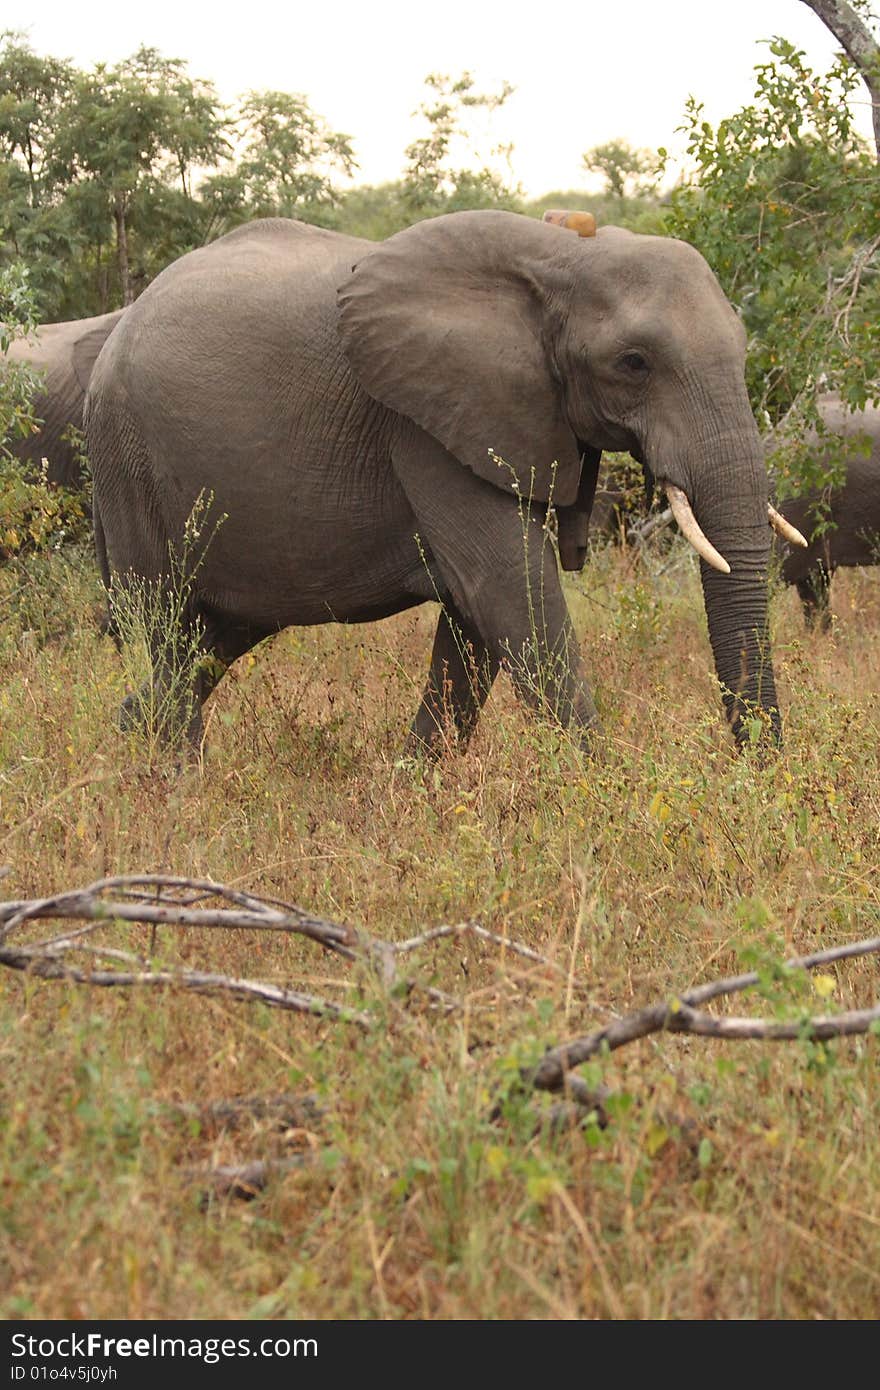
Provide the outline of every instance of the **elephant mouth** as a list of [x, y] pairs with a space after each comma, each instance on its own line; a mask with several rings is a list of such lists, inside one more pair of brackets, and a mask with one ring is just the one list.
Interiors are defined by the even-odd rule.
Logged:
[[[726, 560], [707, 538], [698, 523], [686, 493], [672, 483], [664, 482], [663, 486], [666, 492], [672, 513], [683, 535], [702, 559], [711, 567], [725, 574], [731, 574], [731, 568]], [[768, 522], [775, 532], [791, 544], [807, 547], [808, 543], [802, 534], [768, 503]]]

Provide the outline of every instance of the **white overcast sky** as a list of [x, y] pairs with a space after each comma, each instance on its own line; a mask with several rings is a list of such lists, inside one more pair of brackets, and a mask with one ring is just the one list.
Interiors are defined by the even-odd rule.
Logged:
[[[150, 0], [145, 4], [79, 0], [3, 0], [3, 24], [25, 30], [37, 52], [71, 58], [83, 67], [97, 61], [116, 62], [143, 43], [190, 62], [193, 75], [213, 80], [225, 100], [253, 87], [302, 92], [333, 128], [353, 135], [359, 164], [358, 182], [378, 182], [399, 177], [405, 147], [420, 131], [412, 115], [424, 96], [423, 78], [431, 71], [456, 75], [470, 69], [481, 91], [507, 80], [518, 90], [492, 122], [492, 137], [514, 144], [513, 172], [530, 194], [588, 186], [580, 165], [583, 150], [619, 135], [637, 146], [676, 148], [676, 131], [689, 93], [704, 102], [710, 120], [728, 114], [753, 96], [753, 67], [768, 51], [758, 43], [779, 33], [805, 50], [812, 65], [826, 70], [837, 47], [831, 35], [801, 0], [529, 0], [443, 0], [432, 5], [413, 0], [306, 0], [305, 4], [250, 0], [194, 4], [189, 0]], [[871, 133], [867, 102], [858, 106], [860, 127]]]

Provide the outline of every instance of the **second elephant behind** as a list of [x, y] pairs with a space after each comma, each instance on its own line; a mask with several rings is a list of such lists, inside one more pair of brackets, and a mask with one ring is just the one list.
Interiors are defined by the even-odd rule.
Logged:
[[[825, 515], [821, 495], [815, 492], [780, 502], [779, 511], [811, 540], [807, 549], [783, 547], [782, 580], [797, 587], [808, 625], [818, 624], [826, 631], [831, 625], [830, 581], [837, 568], [880, 564], [880, 409], [869, 404], [863, 411], [849, 412], [838, 396], [831, 393], [820, 400], [820, 413], [828, 429], [850, 443], [846, 459], [846, 477], [843, 485], [827, 494], [827, 519], [830, 524], [813, 539], [819, 517]], [[840, 447], [834, 438], [824, 444], [814, 435], [815, 448], [829, 450]], [[870, 453], [864, 453], [864, 436], [870, 441]]]
[[47, 481], [71, 488], [78, 488], [83, 483], [79, 453], [69, 436], [69, 428], [82, 429], [84, 399], [94, 365], [107, 338], [116, 326], [124, 311], [120, 310], [95, 317], [41, 325], [33, 338], [13, 341], [8, 354], [9, 360], [26, 363], [42, 376], [42, 385], [33, 402], [33, 413], [40, 427], [37, 432], [11, 444], [12, 452], [26, 464], [31, 464], [38, 470], [44, 457], [48, 462]]

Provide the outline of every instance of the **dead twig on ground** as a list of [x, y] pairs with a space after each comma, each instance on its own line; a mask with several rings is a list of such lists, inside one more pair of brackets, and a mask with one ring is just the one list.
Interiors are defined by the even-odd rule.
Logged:
[[[334, 1018], [368, 1027], [375, 1021], [369, 1013], [347, 1008], [322, 998], [261, 981], [244, 980], [187, 969], [155, 969], [147, 957], [84, 940], [111, 923], [217, 930], [238, 929], [287, 933], [303, 937], [350, 962], [360, 961], [368, 965], [387, 989], [395, 988], [401, 999], [422, 993], [431, 1007], [447, 1013], [462, 1008], [461, 1000], [414, 977], [400, 977], [398, 959], [431, 943], [468, 934], [499, 949], [558, 972], [562, 967], [533, 949], [471, 921], [442, 925], [399, 943], [385, 942], [349, 925], [316, 916], [295, 904], [263, 897], [208, 880], [165, 874], [138, 874], [102, 878], [84, 888], [67, 891], [49, 897], [0, 903], [0, 965], [41, 976], [100, 986], [179, 986], [199, 992], [226, 993], [238, 998], [256, 998], [275, 1007]], [[27, 945], [11, 945], [11, 935], [30, 922], [61, 919], [83, 921], [87, 924]], [[71, 962], [71, 957], [89, 955], [97, 962], [89, 968]], [[116, 970], [98, 967], [98, 960], [130, 967]], [[229, 906], [205, 906], [212, 898]]]
[[[380, 1020], [377, 1010], [357, 1009], [270, 982], [237, 978], [185, 968], [157, 968], [144, 956], [83, 939], [102, 925], [127, 923], [189, 928], [265, 930], [300, 935], [351, 963], [359, 961], [369, 966], [387, 990], [403, 1001], [420, 992], [432, 1007], [448, 1013], [463, 1007], [460, 1000], [411, 976], [399, 977], [399, 960], [429, 945], [469, 935], [502, 951], [562, 974], [570, 986], [569, 971], [532, 948], [471, 921], [437, 926], [397, 943], [383, 941], [349, 925], [313, 915], [297, 905], [266, 898], [211, 881], [168, 875], [143, 874], [103, 878], [87, 887], [44, 898], [0, 903], [0, 965], [37, 976], [102, 987], [174, 987], [262, 1002], [270, 1006], [371, 1028]], [[601, 1028], [548, 1050], [536, 1067], [523, 1071], [523, 1083], [536, 1090], [563, 1093], [568, 1102], [595, 1113], [600, 1124], [607, 1123], [608, 1088], [592, 1086], [573, 1073], [584, 1062], [646, 1036], [665, 1031], [734, 1040], [823, 1040], [866, 1033], [880, 1021], [880, 1001], [866, 1008], [825, 1015], [774, 1019], [720, 1016], [704, 1011], [707, 1003], [760, 985], [758, 971], [708, 982], [612, 1020]], [[791, 959], [782, 968], [783, 975], [814, 970], [819, 966], [880, 952], [879, 936]], [[34, 943], [12, 944], [10, 935], [30, 921], [57, 919], [83, 919], [88, 925]], [[222, 907], [203, 906], [212, 899], [230, 904]], [[577, 979], [574, 984], [582, 995], [589, 986]]]
[[[792, 1040], [821, 1040], [867, 1033], [880, 1018], [880, 1002], [866, 1009], [825, 1016], [808, 1016], [786, 1021], [709, 1015], [696, 1006], [758, 986], [762, 977], [755, 971], [706, 983], [667, 1000], [630, 1013], [589, 1034], [549, 1050], [528, 1077], [537, 1090], [570, 1091], [573, 1078], [568, 1073], [596, 1055], [616, 1049], [645, 1036], [663, 1031], [692, 1033], [697, 1035], [731, 1039]], [[828, 949], [784, 962], [784, 971], [792, 973], [880, 952], [880, 936]]]
[[269, 1096], [244, 1096], [221, 1100], [201, 1102], [177, 1102], [170, 1107], [174, 1113], [196, 1120], [203, 1126], [215, 1129], [239, 1128], [248, 1122], [270, 1122], [273, 1128], [282, 1130], [299, 1129], [309, 1130], [319, 1127], [327, 1114], [327, 1108], [319, 1102], [316, 1095], [310, 1093], [305, 1095], [285, 1094]]
[[38, 948], [18, 948], [0, 947], [0, 964], [47, 979], [63, 979], [75, 983], [101, 987], [133, 987], [137, 986], [176, 987], [209, 994], [225, 993], [240, 999], [257, 1000], [271, 1007], [330, 1018], [371, 1029], [375, 1021], [370, 1014], [345, 1007], [319, 997], [283, 988], [269, 982], [248, 980], [186, 969], [121, 971], [117, 970], [83, 969], [71, 965], [60, 956], [65, 944], [63, 940], [52, 949], [59, 954], [49, 954]]
[[204, 1201], [214, 1198], [228, 1197], [247, 1201], [256, 1197], [267, 1185], [271, 1178], [313, 1166], [315, 1161], [311, 1154], [299, 1154], [287, 1158], [255, 1160], [239, 1165], [222, 1165], [211, 1168], [193, 1168], [186, 1173], [187, 1179], [205, 1184]]

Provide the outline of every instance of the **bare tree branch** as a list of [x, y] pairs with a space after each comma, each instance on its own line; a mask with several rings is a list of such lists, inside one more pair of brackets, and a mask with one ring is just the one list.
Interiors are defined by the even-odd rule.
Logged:
[[[193, 928], [269, 930], [300, 935], [352, 962], [359, 959], [370, 966], [386, 989], [399, 989], [404, 997], [420, 992], [445, 1013], [462, 1007], [462, 1001], [413, 977], [398, 979], [397, 964], [400, 958], [435, 942], [458, 939], [468, 934], [498, 949], [563, 974], [570, 986], [569, 973], [549, 958], [474, 921], [440, 925], [396, 944], [371, 937], [353, 927], [315, 916], [295, 905], [266, 899], [210, 881], [163, 875], [135, 875], [101, 879], [88, 887], [44, 898], [0, 903], [0, 964], [48, 979], [60, 979], [101, 987], [174, 987], [262, 1002], [272, 1007], [353, 1024], [369, 1031], [380, 1019], [368, 1009], [356, 1009], [276, 984], [187, 969], [155, 969], [143, 955], [84, 938], [103, 926], [125, 922]], [[592, 1057], [662, 1030], [726, 1039], [825, 1039], [865, 1033], [880, 1020], [880, 1002], [866, 1009], [779, 1021], [707, 1014], [701, 1006], [760, 984], [761, 976], [753, 971], [701, 984], [670, 998], [612, 1020], [602, 1028], [549, 1050], [536, 1067], [522, 1073], [523, 1084], [538, 1090], [563, 1093], [568, 1103], [595, 1112], [598, 1124], [607, 1124], [608, 1087], [591, 1087], [573, 1071]], [[880, 936], [789, 960], [782, 969], [789, 974], [880, 952]], [[87, 925], [39, 942], [13, 945], [8, 936], [28, 921], [84, 918]], [[194, 906], [211, 898], [231, 903], [231, 907]], [[585, 993], [588, 983], [576, 979], [575, 988]]]
[[[570, 1087], [569, 1071], [601, 1052], [614, 1050], [638, 1039], [660, 1031], [689, 1032], [705, 1036], [775, 1040], [799, 1038], [822, 1039], [868, 1032], [880, 1015], [880, 1004], [868, 1009], [826, 1017], [808, 1018], [781, 1023], [774, 1020], [739, 1018], [720, 1018], [697, 1011], [694, 1006], [751, 988], [760, 983], [759, 972], [750, 972], [695, 987], [679, 996], [631, 1013], [586, 1036], [548, 1051], [529, 1077], [536, 1089], [556, 1092]], [[819, 966], [880, 952], [880, 937], [823, 950], [808, 956], [792, 958], [783, 967], [790, 972], [812, 970]]]
[[874, 135], [878, 162], [880, 162], [880, 46], [867, 24], [845, 0], [802, 0], [829, 29], [860, 73], [870, 94]]
[[827, 1016], [810, 1017], [781, 1022], [743, 1017], [718, 1017], [680, 1005], [666, 1024], [667, 1031], [684, 1032], [704, 1036], [739, 1040], [756, 1039], [773, 1041], [798, 1039], [823, 1040], [866, 1033], [872, 1024], [880, 1019], [880, 1003], [870, 1008]]
[[375, 1024], [372, 1016], [317, 997], [286, 989], [267, 982], [247, 980], [185, 969], [152, 971], [85, 970], [68, 964], [56, 954], [58, 947], [50, 954], [38, 947], [14, 949], [4, 945], [0, 949], [0, 965], [48, 979], [64, 979], [72, 982], [102, 987], [127, 987], [142, 986], [179, 987], [199, 993], [225, 993], [241, 999], [258, 1000], [272, 1007], [303, 1013], [328, 1017], [370, 1028]]
[[650, 537], [658, 531], [670, 524], [673, 518], [671, 508], [667, 507], [628, 529], [627, 536], [627, 541], [638, 546], [643, 546]]
[[[204, 928], [221, 927], [289, 932], [309, 937], [329, 949], [353, 960], [366, 941], [352, 928], [316, 917], [293, 905], [286, 905], [283, 910], [271, 906], [264, 900], [212, 882], [161, 875], [142, 875], [101, 879], [85, 888], [42, 899], [0, 904], [0, 942], [5, 941], [15, 929], [27, 921], [46, 918], [75, 918], [104, 922], [113, 920]], [[216, 897], [235, 903], [240, 910], [194, 908], [187, 905], [205, 897]], [[185, 899], [160, 899], [161, 892], [168, 889], [184, 891]], [[102, 895], [107, 889], [122, 889], [119, 900], [106, 899]], [[133, 890], [150, 886], [155, 890], [148, 896]]]
[[257, 1160], [238, 1165], [222, 1165], [211, 1168], [191, 1168], [186, 1175], [190, 1180], [204, 1183], [211, 1189], [203, 1195], [207, 1198], [229, 1197], [247, 1201], [253, 1199], [266, 1187], [271, 1178], [314, 1165], [314, 1157], [310, 1154], [298, 1154], [286, 1158]]
[[[570, 971], [543, 954], [509, 937], [491, 931], [471, 920], [462, 923], [441, 925], [398, 943], [393, 943], [390, 948], [395, 956], [406, 954], [440, 940], [467, 935], [471, 935], [512, 954], [549, 969], [568, 978]], [[582, 994], [589, 990], [589, 984], [575, 978], [572, 982], [573, 991]]]

